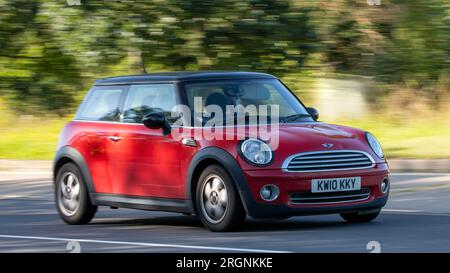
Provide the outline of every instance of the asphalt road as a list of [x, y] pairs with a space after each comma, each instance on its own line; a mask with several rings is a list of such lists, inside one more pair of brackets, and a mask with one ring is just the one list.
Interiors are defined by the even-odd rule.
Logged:
[[91, 252], [280, 252], [369, 252], [373, 250], [384, 252], [450, 252], [450, 174], [393, 174], [390, 200], [380, 216], [374, 222], [361, 224], [346, 224], [338, 215], [295, 217], [285, 221], [263, 221], [248, 219], [243, 227], [238, 232], [224, 233], [214, 233], [206, 230], [195, 216], [185, 216], [180, 214], [119, 209], [100, 208], [91, 224], [82, 226], [71, 226], [63, 223], [59, 218], [54, 207], [49, 173], [0, 171], [0, 252], [68, 252], [72, 251]]

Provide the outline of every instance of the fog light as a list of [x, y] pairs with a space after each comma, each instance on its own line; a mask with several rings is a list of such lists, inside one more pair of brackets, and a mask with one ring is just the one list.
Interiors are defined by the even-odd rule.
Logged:
[[268, 184], [270, 185], [266, 185], [261, 188], [260, 193], [261, 198], [265, 201], [272, 201], [278, 198], [279, 194], [279, 189], [276, 185]]
[[389, 180], [386, 178], [384, 178], [381, 183], [381, 190], [383, 194], [387, 193], [387, 192], [389, 188]]

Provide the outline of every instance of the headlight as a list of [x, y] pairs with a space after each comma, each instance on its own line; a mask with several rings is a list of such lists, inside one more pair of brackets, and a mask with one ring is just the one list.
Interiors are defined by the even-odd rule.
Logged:
[[378, 157], [383, 158], [384, 158], [383, 150], [382, 149], [381, 145], [378, 141], [373, 135], [368, 132], [366, 132], [366, 138], [369, 145], [373, 151]]
[[242, 157], [251, 163], [257, 165], [265, 165], [271, 162], [272, 158], [272, 151], [270, 147], [264, 142], [257, 139], [247, 139], [241, 143], [240, 149], [240, 153]]

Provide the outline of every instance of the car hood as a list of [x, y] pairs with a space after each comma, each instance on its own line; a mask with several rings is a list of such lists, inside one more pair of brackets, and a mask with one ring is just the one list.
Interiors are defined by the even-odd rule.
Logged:
[[273, 147], [275, 154], [274, 163], [274, 167], [279, 167], [286, 158], [294, 154], [299, 153], [321, 151], [344, 150], [356, 150], [363, 151], [370, 154], [376, 162], [383, 162], [373, 153], [366, 140], [365, 131], [349, 127], [323, 123], [317, 122], [312, 123], [292, 124], [281, 124], [279, 128], [279, 140], [273, 139], [268, 143]]
[[375, 161], [379, 163], [384, 162], [375, 155], [367, 143], [365, 135], [365, 131], [349, 127], [318, 122], [310, 123], [286, 124], [279, 124], [279, 128], [278, 141], [275, 136], [268, 142], [274, 151], [274, 161], [270, 166], [274, 168], [279, 168], [287, 157], [298, 153], [322, 151], [343, 150], [354, 150], [363, 151], [371, 155]]
[[350, 128], [334, 125], [321, 123], [310, 123], [306, 124], [298, 124], [280, 125], [279, 130], [279, 148], [286, 148], [290, 147], [291, 150], [301, 152], [307, 150], [322, 150], [325, 148], [323, 144], [331, 144], [333, 149], [345, 149], [354, 148], [355, 142], [359, 142], [358, 136], [358, 132], [356, 132]]

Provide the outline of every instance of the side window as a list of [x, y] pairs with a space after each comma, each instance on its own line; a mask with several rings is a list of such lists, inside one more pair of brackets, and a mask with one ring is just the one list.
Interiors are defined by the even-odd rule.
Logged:
[[165, 115], [167, 120], [172, 124], [177, 119], [172, 117], [172, 110], [176, 103], [176, 96], [175, 89], [173, 84], [152, 84], [150, 85], [137, 85], [131, 86], [125, 103], [122, 121], [126, 123], [141, 123], [144, 116], [153, 112], [163, 112]]
[[117, 121], [119, 117], [119, 105], [122, 93], [123, 93], [123, 88], [119, 87], [109, 87], [107, 88], [97, 88], [93, 89], [87, 99], [83, 104], [81, 108], [77, 114], [77, 119], [85, 120], [104, 121]]

